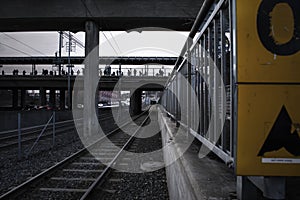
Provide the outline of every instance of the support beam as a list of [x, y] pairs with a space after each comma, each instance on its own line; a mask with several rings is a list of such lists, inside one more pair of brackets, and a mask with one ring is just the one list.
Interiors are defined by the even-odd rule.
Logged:
[[18, 105], [18, 90], [19, 89], [16, 88], [12, 89], [12, 105], [13, 109], [17, 109]]
[[133, 92], [130, 93], [132, 93], [130, 99], [130, 105], [129, 109], [130, 109], [129, 111], [131, 116], [137, 115], [141, 113], [142, 99], [141, 94], [142, 96], [142, 91], [138, 89]]
[[[73, 90], [72, 86], [71, 88], [70, 86], [70, 95], [68, 94], [67, 97], [67, 105], [69, 102], [68, 109], [71, 110], [72, 109], [72, 105], [74, 104], [72, 104], [73, 98], [73, 94], [72, 96]], [[67, 94], [68, 92], [68, 91], [67, 89]]]
[[65, 90], [64, 89], [60, 89], [60, 109], [63, 110], [65, 109]]
[[55, 108], [56, 106], [56, 97], [55, 94], [56, 96], [55, 91], [57, 90], [53, 89], [50, 89], [50, 94], [49, 103], [51, 107]]
[[25, 108], [26, 104], [26, 89], [21, 89], [21, 108]]
[[99, 65], [98, 67], [99, 59], [99, 29], [96, 23], [88, 20], [85, 24], [86, 35], [85, 48], [85, 55], [86, 57], [85, 62], [84, 85], [84, 111], [83, 115], [84, 119], [84, 133], [85, 137], [89, 137], [97, 130], [98, 124], [97, 114], [98, 115], [96, 107], [98, 103], [96, 100], [96, 90], [98, 86], [99, 75], [98, 71]]
[[40, 96], [40, 105], [42, 106], [46, 105], [46, 89], [44, 88], [40, 88], [39, 94]]
[[77, 90], [72, 91], [75, 93], [72, 95], [71, 94], [72, 98], [71, 101], [72, 99], [72, 104], [70, 105], [73, 105], [73, 101], [76, 108], [79, 103], [79, 98], [78, 100], [79, 96], [78, 95], [79, 91]]

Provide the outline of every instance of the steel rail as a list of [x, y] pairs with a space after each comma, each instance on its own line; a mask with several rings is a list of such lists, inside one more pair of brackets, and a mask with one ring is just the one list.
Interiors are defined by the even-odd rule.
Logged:
[[85, 193], [81, 198], [80, 200], [84, 200], [88, 199], [90, 195], [91, 195], [93, 191], [99, 184], [99, 183], [104, 182], [104, 180], [111, 171], [112, 170], [111, 166], [112, 167], [121, 154], [130, 144], [134, 139], [135, 135], [139, 132], [140, 128], [146, 123], [149, 118], [150, 112], [149, 114], [143, 121], [139, 127], [131, 136], [119, 151], [106, 167], [103, 171], [93, 183], [88, 189]]
[[[119, 131], [123, 127], [128, 125], [132, 121], [128, 121], [119, 127], [111, 131], [107, 134], [88, 146], [80, 150], [73, 154], [56, 164], [40, 173], [21, 184], [9, 191], [0, 196], [0, 200], [5, 199], [12, 199], [19, 195], [27, 189], [30, 185], [35, 184], [42, 180], [44, 178], [48, 176], [56, 171], [61, 167], [68, 164], [70, 162], [74, 160], [84, 153], [88, 151], [88, 149], [92, 147], [100, 142], [108, 136], [109, 136]], [[148, 111], [145, 111], [139, 115], [134, 117], [133, 121], [139, 118], [147, 112]]]

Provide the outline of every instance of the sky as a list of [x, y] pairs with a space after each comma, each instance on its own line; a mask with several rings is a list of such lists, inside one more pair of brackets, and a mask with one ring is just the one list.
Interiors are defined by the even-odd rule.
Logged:
[[[164, 31], [159, 32], [155, 31], [144, 31], [140, 33], [135, 31], [129, 33], [125, 32], [100, 32], [100, 46], [99, 48], [100, 56], [178, 56], [185, 41], [187, 33]], [[34, 56], [54, 56], [56, 51], [58, 53], [59, 43], [59, 32], [0, 32], [0, 57], [6, 57], [23, 56], [27, 57]], [[77, 44], [75, 52], [71, 52], [71, 56], [84, 56], [84, 49]], [[79, 32], [73, 35], [84, 44], [85, 40], [85, 32]], [[18, 66], [3, 66], [2, 68], [6, 73], [10, 73], [15, 68], [21, 68]], [[63, 41], [62, 56], [68, 56], [66, 44], [69, 40], [65, 39]], [[39, 72], [44, 68], [51, 69], [51, 66], [37, 66]], [[22, 70], [30, 71], [32, 66], [22, 66]], [[76, 66], [75, 71], [82, 68], [84, 66]], [[142, 68], [144, 66], [137, 66], [138, 68]], [[131, 68], [135, 66], [127, 66]]]

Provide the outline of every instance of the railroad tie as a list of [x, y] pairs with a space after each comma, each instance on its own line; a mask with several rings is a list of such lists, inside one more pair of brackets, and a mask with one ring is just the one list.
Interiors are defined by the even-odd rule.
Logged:
[[75, 162], [71, 164], [74, 165], [92, 165], [101, 166], [101, 163], [99, 162]]
[[70, 188], [40, 188], [40, 191], [44, 191], [57, 192], [73, 192], [84, 193], [88, 190], [86, 189]]
[[107, 189], [103, 189], [102, 191], [112, 194], [114, 194], [116, 191], [117, 190]]
[[92, 173], [100, 173], [104, 171], [102, 170], [95, 170], [81, 169], [63, 169], [64, 172], [77, 172]]
[[83, 181], [87, 182], [90, 181], [92, 182], [96, 180], [95, 178], [82, 178], [84, 177], [80, 178], [74, 178], [60, 177], [52, 177], [49, 179], [57, 181]]

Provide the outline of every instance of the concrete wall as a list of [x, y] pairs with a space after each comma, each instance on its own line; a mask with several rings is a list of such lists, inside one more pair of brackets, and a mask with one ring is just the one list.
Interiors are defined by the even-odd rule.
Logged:
[[[168, 183], [169, 196], [171, 200], [183, 200], [181, 199], [190, 200], [197, 200], [194, 189], [185, 171], [184, 167], [180, 158], [172, 164], [166, 167], [167, 185]], [[165, 116], [160, 112], [158, 112], [158, 120], [162, 136], [162, 140], [163, 146], [167, 146], [164, 149], [164, 157], [165, 163], [169, 163], [172, 158], [176, 157], [178, 153], [175, 145], [170, 145], [172, 142], [171, 137], [173, 139], [172, 134], [176, 128], [174, 123], [171, 122], [170, 119]]]
[[[22, 113], [21, 114], [21, 127], [23, 128], [33, 126], [41, 125], [47, 123], [47, 122], [50, 118], [53, 112], [53, 111], [44, 110], [36, 111], [32, 110], [34, 111], [0, 111], [0, 131], [10, 130], [15, 129], [17, 129], [18, 123], [18, 112]], [[72, 119], [72, 112], [70, 111], [56, 111], [56, 122], [61, 121], [68, 120]]]
[[[166, 173], [170, 199], [206, 200], [209, 199], [227, 199], [236, 191], [236, 179], [233, 170], [229, 169], [224, 163], [217, 159], [215, 155], [207, 149], [196, 139], [192, 138], [192, 134], [188, 134], [184, 128], [178, 128], [164, 113], [160, 112], [158, 116], [163, 140], [164, 150], [164, 157], [165, 163], [170, 163], [170, 160], [176, 156], [181, 155], [178, 159], [169, 166], [166, 167]], [[210, 153], [203, 158], [203, 153], [199, 158], [200, 148], [202, 152]]]

